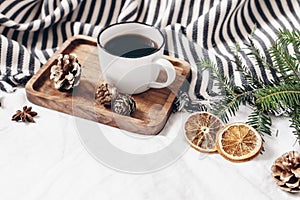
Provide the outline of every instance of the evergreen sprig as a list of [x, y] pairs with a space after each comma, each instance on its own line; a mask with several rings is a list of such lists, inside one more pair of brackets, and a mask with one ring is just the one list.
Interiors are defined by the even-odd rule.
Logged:
[[289, 82], [299, 82], [300, 80], [299, 65], [299, 56], [295, 55], [291, 55], [287, 50], [288, 46], [288, 44], [277, 41], [270, 49], [270, 54], [272, 57], [274, 61], [273, 62], [274, 66], [272, 67], [279, 75], [279, 77], [280, 81]]
[[291, 123], [290, 127], [294, 129], [293, 132], [293, 133], [296, 137], [299, 143], [300, 139], [300, 107], [294, 107], [290, 115], [291, 117], [290, 121]]
[[[248, 124], [254, 127], [261, 135], [271, 135], [271, 130], [272, 122], [270, 117], [271, 113], [275, 113], [279, 110], [285, 110], [290, 117], [291, 125], [294, 133], [300, 145], [300, 62], [300, 56], [299, 52], [300, 42], [300, 31], [295, 31], [291, 32], [286, 30], [285, 31], [279, 30], [278, 34], [278, 38], [273, 45], [267, 52], [270, 56], [272, 61], [268, 61], [256, 46], [251, 37], [249, 37], [246, 46], [250, 53], [246, 55], [254, 59], [257, 66], [270, 70], [275, 70], [277, 77], [266, 83], [247, 67], [243, 63], [239, 54], [240, 50], [238, 45], [235, 48], [234, 61], [241, 75], [243, 82], [241, 86], [236, 86], [233, 81], [227, 77], [211, 62], [202, 60], [199, 64], [201, 70], [209, 70], [211, 75], [220, 91], [222, 98], [218, 101], [212, 103], [213, 108], [212, 112], [220, 117], [224, 122], [228, 122], [230, 116], [234, 116], [239, 109], [241, 104], [247, 104], [251, 106], [253, 110], [248, 117]], [[292, 46], [294, 53], [289, 50]]]
[[257, 91], [257, 102], [259, 105], [260, 103], [263, 110], [276, 110], [282, 108], [282, 106], [295, 106], [300, 105], [300, 85], [298, 84], [293, 85], [291, 84], [282, 84], [284, 85], [274, 86], [269, 86], [263, 89]]
[[224, 75], [225, 74], [220, 73], [220, 72], [216, 65], [215, 65], [210, 61], [206, 60], [202, 60], [200, 66], [199, 64], [199, 69], [202, 71], [208, 70], [209, 72], [210, 78], [212, 78], [214, 80], [220, 80], [214, 84], [216, 85], [219, 90], [220, 94], [234, 94], [234, 90], [232, 82], [230, 82], [229, 78]]
[[298, 31], [287, 31], [279, 30], [278, 35], [278, 39], [276, 40], [283, 44], [285, 43], [286, 44], [292, 44], [295, 49], [299, 49], [300, 45], [300, 32]]
[[247, 123], [257, 130], [261, 135], [271, 135], [271, 129], [272, 123], [271, 118], [268, 112], [264, 111], [264, 110], [257, 107], [254, 107], [254, 108], [253, 112], [249, 115]]

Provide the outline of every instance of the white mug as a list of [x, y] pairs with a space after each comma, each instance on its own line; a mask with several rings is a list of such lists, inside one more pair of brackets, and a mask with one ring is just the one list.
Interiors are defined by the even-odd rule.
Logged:
[[[136, 94], [141, 93], [151, 88], [162, 88], [167, 87], [172, 84], [176, 77], [176, 72], [173, 65], [166, 59], [162, 57], [163, 55], [165, 40], [164, 36], [158, 28], [143, 23], [135, 22], [123, 22], [111, 25], [102, 30], [98, 36], [97, 40], [100, 65], [104, 80], [109, 84], [117, 88], [119, 92], [129, 94]], [[125, 35], [138, 35], [151, 40], [157, 45], [152, 53], [145, 55], [140, 55], [137, 57], [125, 57], [122, 55], [118, 55], [108, 50], [106, 44], [113, 39]], [[167, 78], [166, 82], [156, 82], [161, 69], [166, 70]]]

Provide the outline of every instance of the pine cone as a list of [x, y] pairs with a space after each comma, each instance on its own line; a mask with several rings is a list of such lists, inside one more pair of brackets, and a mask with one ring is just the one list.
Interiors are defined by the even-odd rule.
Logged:
[[95, 95], [96, 102], [97, 102], [105, 106], [106, 107], [110, 107], [111, 105], [112, 98], [113, 94], [112, 95], [113, 91], [113, 87], [112, 89], [106, 82], [105, 84], [101, 84], [97, 89]]
[[81, 66], [78, 62], [77, 56], [74, 54], [60, 54], [57, 59], [57, 65], [53, 65], [51, 68], [51, 72], [50, 77], [51, 80], [54, 80], [54, 87], [59, 90], [64, 91], [68, 91], [75, 87], [79, 85], [81, 72]]
[[297, 193], [295, 192], [300, 192], [300, 153], [295, 151], [291, 151], [284, 154], [280, 157], [276, 159], [271, 169], [272, 169], [272, 174], [275, 181], [279, 186], [281, 189], [290, 192]]
[[136, 110], [136, 103], [134, 99], [134, 98], [129, 95], [121, 94], [117, 94], [115, 98], [113, 98], [112, 103], [112, 111], [114, 112], [122, 115], [129, 116]]

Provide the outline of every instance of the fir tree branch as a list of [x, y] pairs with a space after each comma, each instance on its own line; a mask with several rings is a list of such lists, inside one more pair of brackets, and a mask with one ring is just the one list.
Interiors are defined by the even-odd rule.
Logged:
[[273, 69], [277, 71], [276, 72], [280, 74], [281, 76], [282, 81], [285, 81], [290, 82], [295, 81], [299, 82], [300, 81], [299, 64], [299, 60], [292, 55], [287, 51], [285, 49], [280, 43], [275, 43], [270, 49], [270, 53], [273, 59], [274, 64]]
[[260, 51], [255, 45], [253, 39], [252, 35], [251, 37], [248, 37], [249, 44], [245, 44], [250, 51], [251, 52], [247, 55], [251, 55], [253, 56], [257, 66], [267, 69], [272, 69], [272, 65], [266, 61], [266, 58], [262, 56], [261, 52]]
[[211, 72], [212, 79], [217, 81], [215, 84], [218, 88], [223, 94], [229, 94], [233, 95], [234, 93], [234, 89], [231, 83], [226, 76], [223, 75], [225, 74], [220, 73], [219, 69], [217, 68], [215, 64], [208, 60], [201, 60], [198, 65], [200, 70], [203, 72], [203, 71], [207, 70]]
[[215, 83], [222, 92], [224, 96], [223, 98], [214, 103], [213, 102], [212, 108], [213, 106], [212, 112], [220, 118], [225, 123], [229, 121], [229, 115], [233, 117], [238, 110], [239, 110], [239, 105], [240, 107], [241, 103], [245, 104], [248, 102], [252, 104], [255, 100], [254, 99], [253, 92], [257, 90], [252, 89], [251, 87], [250, 90], [245, 90], [241, 87], [235, 86], [229, 81], [227, 77], [223, 75], [213, 63], [209, 61], [202, 60], [199, 64], [199, 67], [200, 65], [202, 71], [206, 70], [210, 70], [212, 72], [212, 76], [217, 82]]
[[244, 65], [240, 56], [239, 55], [239, 47], [237, 44], [235, 47], [234, 59], [236, 60], [232, 61], [237, 65], [237, 72], [238, 70], [241, 74], [241, 76], [246, 82], [247, 80], [247, 83], [243, 83], [243, 87], [249, 91], [249, 90], [257, 88], [261, 88], [263, 85], [263, 83], [261, 79], [257, 77], [257, 75], [253, 73]]
[[268, 113], [269, 112], [267, 112], [263, 110], [258, 107], [254, 107], [254, 108], [253, 112], [249, 115], [247, 123], [257, 130], [262, 136], [265, 135], [271, 135], [271, 130], [272, 122], [270, 117]]
[[291, 119], [290, 120], [291, 124], [290, 127], [294, 129], [293, 132], [293, 134], [297, 137], [295, 138], [299, 141], [298, 142], [300, 146], [300, 107], [297, 107], [293, 108], [290, 114]]
[[263, 89], [257, 91], [256, 95], [257, 99], [257, 103], [261, 104], [262, 109], [266, 111], [269, 111], [278, 109], [284, 107], [291, 107], [300, 106], [300, 89], [299, 91], [300, 85], [298, 84], [295, 85], [291, 84], [284, 84], [282, 85], [273, 87], [269, 86]]
[[[254, 74], [244, 65], [240, 56], [238, 46], [236, 46], [234, 61], [241, 76], [248, 83], [243, 83], [242, 86], [237, 86], [227, 77], [212, 63], [208, 61], [202, 61], [201, 66], [201, 71], [209, 70], [211, 77], [216, 81], [215, 85], [219, 88], [223, 95], [219, 100], [214, 102], [212, 111], [225, 122], [229, 122], [229, 116], [235, 115], [242, 103], [252, 105], [253, 111], [248, 118], [248, 124], [254, 127], [261, 135], [271, 135], [271, 130], [272, 122], [269, 115], [281, 109], [289, 111], [288, 113], [291, 118], [291, 126], [294, 130], [293, 132], [300, 145], [300, 57], [299, 49], [300, 45], [300, 31], [289, 32], [287, 31], [281, 31], [276, 42], [268, 51], [273, 61], [270, 63], [262, 56], [258, 48], [256, 48], [252, 38], [249, 38], [249, 44], [245, 44], [251, 52], [247, 55], [252, 55], [257, 65], [271, 70], [275, 70], [278, 76], [270, 82], [266, 83]], [[289, 45], [293, 45], [295, 53], [292, 55], [288, 50]]]
[[219, 101], [213, 104], [212, 107], [213, 105], [212, 113], [219, 117], [224, 123], [227, 123], [229, 120], [229, 115], [232, 116], [236, 115], [235, 114], [239, 109], [240, 103], [241, 103], [238, 98], [235, 97], [230, 95], [227, 95]]
[[283, 30], [279, 30], [278, 35], [278, 40], [281, 44], [285, 44], [287, 46], [288, 44], [292, 44], [293, 45], [295, 49], [299, 49], [300, 45], [300, 32], [298, 31], [291, 31]]

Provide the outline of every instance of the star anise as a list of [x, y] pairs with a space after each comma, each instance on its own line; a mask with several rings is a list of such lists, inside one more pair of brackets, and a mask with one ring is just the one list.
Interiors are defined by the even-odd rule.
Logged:
[[33, 123], [35, 122], [33, 118], [33, 117], [37, 115], [37, 112], [32, 111], [32, 107], [23, 106], [23, 111], [19, 110], [16, 111], [16, 114], [13, 115], [12, 118], [13, 121], [17, 121], [21, 120], [23, 122], [33, 122]]

